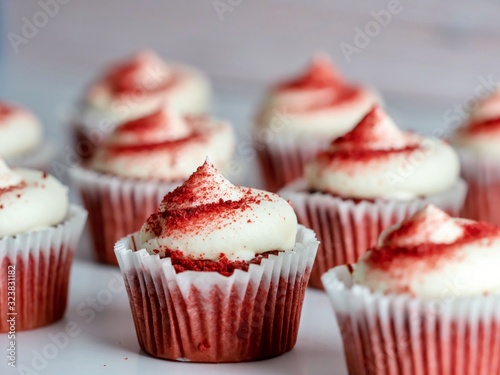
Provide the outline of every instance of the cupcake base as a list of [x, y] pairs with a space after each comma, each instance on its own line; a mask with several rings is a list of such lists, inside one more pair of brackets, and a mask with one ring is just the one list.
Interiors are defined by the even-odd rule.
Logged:
[[290, 200], [298, 218], [299, 223], [314, 230], [318, 235], [320, 242], [318, 254], [311, 273], [310, 284], [313, 288], [324, 289], [320, 277], [330, 269], [338, 265], [354, 263], [366, 250], [375, 245], [382, 231], [412, 215], [430, 202], [453, 216], [458, 216], [463, 203], [467, 188], [464, 182], [460, 181], [448, 191], [428, 197], [404, 201], [377, 200], [371, 201], [355, 201], [321, 193], [309, 193], [306, 180], [300, 180], [280, 190], [279, 194], [284, 198]]
[[148, 253], [144, 250], [132, 251], [137, 235], [130, 236], [118, 242], [115, 249], [125, 281], [140, 347], [147, 353], [153, 356], [169, 360], [199, 362], [238, 362], [258, 360], [280, 355], [292, 349], [296, 342], [304, 296], [311, 268], [317, 248], [314, 232], [301, 227], [298, 234], [296, 248], [262, 260], [260, 265], [251, 264], [248, 271], [237, 270], [228, 278], [215, 272], [200, 272], [188, 271], [176, 274], [169, 258], [161, 259]]
[[424, 300], [404, 295], [383, 295], [379, 293], [372, 293], [366, 288], [359, 286], [353, 286], [351, 275], [344, 265], [330, 271], [322, 278], [332, 303], [344, 343], [344, 351], [350, 375], [415, 375], [419, 374], [440, 375], [500, 375], [500, 361], [497, 354], [500, 347], [500, 297], [495, 295], [446, 299]]
[[117, 260], [113, 250], [115, 242], [128, 234], [139, 230], [151, 213], [156, 212], [161, 201], [166, 194], [176, 188], [180, 184], [158, 181], [145, 181], [121, 178], [103, 174], [77, 166], [70, 170], [70, 176], [74, 185], [80, 192], [83, 203], [89, 213], [88, 222], [96, 256], [99, 262], [117, 265]]
[[10, 327], [8, 319], [13, 317], [15, 321], [15, 331], [21, 331], [41, 327], [56, 322], [62, 318], [66, 308], [70, 270], [74, 252], [76, 246], [84, 225], [87, 213], [81, 207], [71, 206], [66, 221], [56, 227], [20, 235], [13, 237], [7, 236], [0, 239], [0, 278], [4, 281], [0, 285], [0, 313], [5, 319], [0, 320], [0, 332], [8, 332]]

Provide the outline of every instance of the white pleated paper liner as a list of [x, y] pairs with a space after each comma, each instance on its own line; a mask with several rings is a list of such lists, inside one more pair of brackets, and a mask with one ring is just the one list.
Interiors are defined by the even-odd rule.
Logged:
[[304, 167], [306, 163], [313, 159], [316, 154], [327, 147], [332, 139], [324, 137], [315, 137], [300, 138], [288, 136], [280, 133], [273, 133], [269, 129], [270, 134], [268, 138], [258, 136], [263, 129], [258, 129], [254, 131], [254, 148], [256, 149], [266, 190], [273, 192], [277, 191], [288, 183], [293, 181], [303, 176]]
[[229, 278], [216, 272], [204, 272], [188, 271], [177, 274], [169, 258], [160, 259], [158, 255], [151, 255], [144, 250], [133, 251], [137, 243], [137, 234], [130, 235], [116, 243], [115, 251], [125, 281], [140, 346], [147, 353], [153, 356], [171, 360], [201, 362], [242, 362], [274, 357], [292, 349], [296, 342], [304, 296], [311, 268], [316, 254], [318, 243], [313, 231], [299, 226], [295, 248], [263, 259], [261, 265], [251, 264], [248, 271], [236, 270]]
[[343, 340], [345, 356], [350, 375], [496, 375], [500, 373], [500, 295], [494, 295], [471, 297], [450, 297], [433, 300], [426, 300], [406, 295], [386, 295], [379, 293], [372, 293], [368, 288], [353, 284], [351, 274], [346, 266], [339, 266], [329, 271], [323, 277], [324, 286], [331, 300]]
[[75, 188], [81, 195], [83, 203], [89, 213], [89, 226], [96, 256], [100, 262], [117, 265], [117, 261], [114, 252], [114, 244], [121, 238], [140, 229], [149, 216], [157, 211], [163, 197], [181, 184], [162, 181], [149, 181], [124, 178], [100, 173], [80, 166], [76, 166], [70, 169], [70, 178]]
[[[56, 226], [14, 236], [7, 236], [0, 238], [0, 275], [1, 279], [0, 286], [0, 332], [8, 332], [10, 327], [7, 319], [13, 317], [7, 313], [15, 313], [15, 331], [27, 330], [47, 325], [55, 322], [62, 318], [66, 308], [69, 277], [73, 255], [84, 226], [88, 212], [79, 206], [71, 205], [65, 221]], [[13, 276], [15, 280], [15, 291], [8, 282]], [[15, 292], [14, 299], [8, 297], [12, 297], [11, 291]]]
[[51, 173], [51, 163], [57, 155], [55, 143], [45, 141], [35, 149], [24, 154], [19, 156], [4, 158], [5, 162], [11, 167], [19, 167], [43, 170]]
[[469, 188], [463, 210], [463, 216], [474, 220], [489, 222], [500, 226], [500, 211], [497, 204], [500, 200], [500, 158], [489, 158], [482, 156], [463, 150], [457, 150], [460, 156], [462, 176], [467, 181]]
[[340, 265], [354, 263], [369, 248], [375, 245], [381, 232], [385, 229], [403, 220], [430, 203], [435, 205], [453, 216], [458, 216], [463, 205], [467, 189], [465, 182], [460, 180], [448, 191], [421, 198], [406, 201], [388, 200], [365, 200], [358, 202], [348, 199], [344, 199], [320, 192], [311, 193], [305, 180], [301, 179], [287, 186], [279, 191], [279, 195], [290, 201], [297, 215], [299, 223], [314, 230], [317, 234], [320, 244], [317, 257], [310, 277], [310, 286], [322, 289], [321, 275], [331, 268]]

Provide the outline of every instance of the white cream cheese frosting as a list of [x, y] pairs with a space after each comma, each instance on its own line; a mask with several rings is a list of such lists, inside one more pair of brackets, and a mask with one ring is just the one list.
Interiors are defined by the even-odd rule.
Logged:
[[141, 51], [128, 60], [119, 63], [109, 68], [102, 77], [90, 85], [86, 94], [80, 120], [83, 124], [89, 127], [112, 127], [121, 122], [141, 117], [155, 111], [166, 101], [178, 112], [184, 114], [203, 114], [209, 111], [211, 96], [211, 90], [208, 78], [200, 71], [192, 67], [164, 61], [153, 52], [149, 51]]
[[452, 141], [455, 146], [477, 155], [495, 159], [500, 158], [500, 90], [494, 92], [487, 98], [478, 102], [475, 108], [469, 113], [469, 117], [463, 126], [453, 136]]
[[165, 196], [158, 212], [152, 215], [142, 227], [139, 237], [139, 248], [144, 248], [152, 254], [164, 256], [167, 251], [181, 251], [184, 256], [196, 260], [218, 260], [222, 254], [230, 260], [251, 260], [258, 254], [270, 251], [293, 249], [295, 243], [297, 228], [297, 221], [294, 211], [288, 202], [275, 194], [251, 188], [235, 186], [225, 179], [210, 162], [207, 161], [195, 171], [183, 185]]
[[42, 142], [42, 126], [38, 119], [27, 109], [1, 102], [0, 103], [0, 157], [8, 159], [22, 156], [39, 147]]
[[323, 56], [317, 56], [312, 61], [309, 67], [300, 77], [278, 85], [269, 92], [257, 116], [256, 122], [258, 127], [272, 128], [279, 119], [284, 126], [283, 133], [295, 137], [323, 137], [332, 138], [340, 136], [351, 130], [354, 126], [373, 105], [378, 102], [378, 96], [368, 88], [346, 82], [338, 73], [329, 60]]
[[163, 107], [156, 112], [138, 119], [129, 121], [118, 126], [105, 142], [99, 146], [91, 161], [90, 167], [94, 170], [122, 177], [174, 181], [182, 181], [188, 178], [208, 156], [220, 168], [225, 168], [232, 157], [235, 145], [235, 136], [230, 124], [203, 116], [182, 116], [176, 113], [170, 108]]
[[68, 189], [53, 177], [41, 171], [18, 168], [11, 170], [0, 158], [0, 237], [28, 232], [46, 228], [61, 223], [64, 219], [68, 210]]
[[413, 133], [401, 131], [387, 115], [378, 106], [374, 106], [351, 132], [332, 141], [328, 149], [320, 153], [305, 167], [305, 175], [312, 189], [348, 198], [365, 199], [392, 199], [407, 200], [442, 192], [452, 188], [459, 180], [459, 159], [453, 149], [446, 143], [441, 140], [428, 138]]
[[408, 293], [415, 296], [428, 299], [445, 299], [480, 295], [500, 292], [500, 229], [491, 224], [451, 217], [434, 206], [427, 206], [402, 223], [388, 229], [381, 236], [377, 247], [366, 252], [354, 267], [353, 280], [355, 284], [363, 285], [374, 291], [386, 293]]

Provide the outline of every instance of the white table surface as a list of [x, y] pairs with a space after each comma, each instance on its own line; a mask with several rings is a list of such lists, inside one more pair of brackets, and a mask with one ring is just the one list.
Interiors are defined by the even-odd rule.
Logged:
[[[70, 374], [74, 375], [87, 374], [113, 374], [130, 375], [141, 374], [156, 375], [194, 374], [241, 375], [261, 374], [290, 375], [347, 375], [343, 358], [341, 341], [332, 310], [325, 293], [311, 289], [307, 290], [297, 345], [292, 351], [276, 358], [262, 361], [234, 364], [198, 364], [173, 362], [152, 358], [141, 351], [138, 344], [123, 281], [116, 267], [98, 265], [80, 260], [74, 263], [71, 279], [70, 298], [65, 318], [58, 323], [44, 328], [17, 333], [17, 368], [13, 369], [7, 366], [7, 360], [4, 355], [0, 356], [0, 374]], [[0, 348], [6, 348], [8, 341], [6, 335], [0, 335]], [[66, 338], [65, 330], [70, 324], [75, 337]], [[59, 348], [55, 349], [54, 338], [59, 338]]]

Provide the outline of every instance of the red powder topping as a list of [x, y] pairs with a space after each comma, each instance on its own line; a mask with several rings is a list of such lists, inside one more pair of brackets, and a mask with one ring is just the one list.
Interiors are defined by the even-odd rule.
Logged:
[[[453, 256], [456, 248], [465, 244], [482, 239], [500, 236], [500, 229], [492, 224], [481, 222], [468, 223], [463, 225], [464, 232], [462, 236], [454, 242], [450, 244], [444, 244], [428, 243], [411, 246], [385, 246], [371, 249], [371, 254], [368, 261], [370, 265], [380, 268], [387, 269], [391, 268], [392, 262], [396, 260], [409, 260], [441, 258], [448, 256]], [[415, 229], [412, 222], [408, 224], [404, 222], [398, 230], [398, 236], [410, 235], [414, 234]]]
[[324, 58], [315, 58], [312, 62], [307, 71], [301, 76], [296, 79], [280, 84], [277, 88], [278, 90], [301, 89], [318, 89], [332, 87], [337, 88], [343, 84], [338, 74], [330, 61]]
[[[5, 188], [0, 188], [0, 196], [6, 193], [21, 189], [26, 188], [27, 185], [25, 181], [22, 181], [22, 182], [14, 186], [12, 186]], [[20, 194], [16, 194], [17, 198], [20, 198], [21, 196]]]
[[361, 161], [366, 161], [372, 159], [382, 159], [390, 156], [396, 154], [400, 154], [409, 153], [417, 150], [421, 148], [420, 146], [416, 145], [406, 146], [405, 148], [397, 149], [382, 149], [378, 150], [368, 149], [355, 149], [357, 148], [343, 150], [327, 151], [320, 152], [317, 156], [317, 160], [320, 161], [330, 162], [335, 160], [344, 161], [348, 160]]
[[48, 175], [46, 171], [43, 171], [42, 174], [42, 178], [45, 179], [49, 176]]
[[182, 251], [173, 251], [165, 250], [165, 257], [171, 258], [172, 264], [178, 274], [185, 271], [214, 272], [217, 272], [224, 276], [231, 276], [237, 268], [246, 272], [251, 264], [255, 264], [260, 265], [263, 259], [267, 258], [271, 255], [276, 255], [280, 253], [280, 251], [271, 251], [260, 254], [250, 261], [234, 260], [230, 260], [222, 253], [217, 261], [207, 260], [196, 260], [184, 257]]
[[174, 151], [175, 149], [183, 146], [188, 143], [195, 142], [201, 142], [205, 139], [206, 135], [198, 132], [193, 132], [190, 136], [183, 138], [175, 140], [164, 141], [157, 143], [134, 144], [128, 145], [130, 144], [119, 145], [121, 144], [110, 144], [106, 145], [106, 150], [109, 157], [124, 153], [141, 153], [149, 151], [153, 152], [157, 151], [166, 150]]
[[116, 134], [124, 133], [122, 134], [132, 133], [137, 134], [135, 133], [149, 132], [163, 125], [166, 120], [168, 120], [164, 114], [164, 111], [160, 109], [152, 114], [136, 119], [126, 122], [118, 127], [116, 130]]
[[485, 134], [496, 132], [500, 129], [500, 118], [496, 118], [490, 119], [484, 121], [472, 123], [468, 126], [459, 130], [462, 132], [465, 134], [480, 134], [487, 133]]
[[8, 116], [15, 110], [13, 106], [8, 105], [5, 103], [0, 102], [0, 120]]

